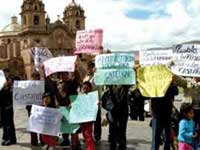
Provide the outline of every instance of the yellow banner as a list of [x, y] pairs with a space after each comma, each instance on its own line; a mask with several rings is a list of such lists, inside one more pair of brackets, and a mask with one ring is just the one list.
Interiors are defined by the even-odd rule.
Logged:
[[142, 68], [137, 69], [137, 75], [138, 87], [143, 96], [148, 97], [163, 97], [165, 94], [171, 83], [173, 75], [172, 74], [166, 66], [162, 65], [157, 65], [159, 66], [150, 66]]

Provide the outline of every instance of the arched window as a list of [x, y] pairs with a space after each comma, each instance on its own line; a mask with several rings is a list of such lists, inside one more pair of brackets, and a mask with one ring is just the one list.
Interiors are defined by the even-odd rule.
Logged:
[[7, 42], [9, 45], [11, 43], [11, 39], [8, 39]]
[[76, 23], [76, 29], [80, 29], [81, 27], [81, 25], [80, 20], [77, 20]]
[[38, 15], [35, 15], [33, 21], [34, 25], [39, 25], [40, 23], [40, 19]]
[[5, 46], [0, 46], [0, 56], [1, 58], [5, 58], [6, 60], [7, 56], [7, 47]]
[[38, 9], [38, 7], [36, 5], [34, 9], [35, 9], [36, 12]]

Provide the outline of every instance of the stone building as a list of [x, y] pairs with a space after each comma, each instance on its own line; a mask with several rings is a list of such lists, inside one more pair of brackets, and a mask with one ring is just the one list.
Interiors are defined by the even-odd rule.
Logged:
[[12, 74], [18, 75], [24, 78], [30, 79], [31, 74], [34, 69], [33, 61], [30, 54], [30, 49], [33, 47], [46, 47], [52, 52], [54, 56], [65, 55], [72, 55], [75, 48], [75, 41], [76, 31], [85, 29], [85, 16], [83, 8], [79, 5], [73, 0], [70, 4], [68, 4], [64, 10], [62, 20], [58, 15], [58, 20], [52, 23], [45, 10], [45, 4], [40, 0], [23, 0], [20, 13], [21, 19], [21, 23], [18, 23], [17, 17], [13, 16], [11, 19], [11, 23], [4, 27], [0, 33], [0, 69], [8, 68]]

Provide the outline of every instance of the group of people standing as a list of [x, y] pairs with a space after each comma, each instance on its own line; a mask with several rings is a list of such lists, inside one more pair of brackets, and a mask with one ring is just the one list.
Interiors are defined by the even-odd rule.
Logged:
[[[109, 123], [109, 131], [108, 140], [110, 143], [110, 150], [127, 150], [127, 145], [126, 132], [128, 119], [130, 113], [132, 119], [136, 120], [138, 116], [140, 121], [144, 121], [144, 99], [150, 99], [150, 107], [152, 116], [152, 120], [151, 124], [152, 128], [152, 145], [151, 150], [159, 150], [160, 143], [164, 142], [164, 150], [170, 150], [172, 146], [174, 150], [192, 150], [192, 146], [195, 150], [195, 145], [194, 143], [199, 137], [198, 133], [200, 128], [200, 102], [198, 98], [198, 89], [192, 88], [192, 93], [188, 94], [194, 99], [191, 103], [182, 103], [179, 114], [173, 103], [175, 95], [178, 95], [178, 85], [182, 86], [186, 91], [190, 91], [184, 85], [180, 85], [177, 80], [173, 80], [164, 97], [160, 98], [144, 98], [137, 87], [133, 92], [130, 92], [131, 86], [125, 85], [118, 86], [112, 85], [103, 88], [95, 85], [94, 80], [95, 64], [91, 62], [88, 66], [88, 72], [85, 78], [82, 81], [79, 74], [76, 70], [74, 73], [62, 72], [57, 73], [54, 77], [49, 76], [45, 78], [45, 92], [43, 96], [43, 106], [46, 107], [56, 108], [63, 106], [70, 108], [71, 106], [69, 97], [73, 95], [77, 95], [81, 92], [84, 93], [88, 93], [92, 91], [99, 91], [99, 107], [96, 120], [95, 122], [89, 122], [80, 124], [80, 128], [75, 134], [62, 134], [62, 141], [61, 146], [71, 146], [72, 150], [77, 150], [81, 149], [81, 144], [79, 138], [79, 134], [82, 132], [84, 138], [85, 148], [87, 150], [95, 150], [95, 142], [99, 142], [101, 139], [101, 126], [102, 128], [101, 110], [103, 107], [106, 111], [106, 119]], [[0, 100], [1, 121], [3, 129], [2, 144], [4, 146], [12, 145], [17, 143], [14, 121], [14, 114], [12, 96], [12, 86], [14, 80], [21, 80], [16, 77], [12, 77], [5, 73], [6, 75], [7, 81], [0, 93]], [[58, 144], [57, 137], [55, 137], [44, 135], [39, 135], [36, 133], [30, 133], [31, 137], [31, 146], [47, 145], [47, 150], [54, 150], [56, 145]], [[37, 72], [32, 73], [32, 80], [41, 80], [40, 74]], [[29, 117], [31, 114], [31, 105], [25, 107]], [[133, 111], [129, 111], [129, 105], [131, 106]], [[136, 103], [138, 107], [134, 107]], [[175, 141], [179, 141], [178, 145]]]

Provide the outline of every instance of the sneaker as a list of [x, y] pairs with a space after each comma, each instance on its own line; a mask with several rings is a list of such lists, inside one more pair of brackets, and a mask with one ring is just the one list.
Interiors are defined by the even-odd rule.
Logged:
[[2, 146], [5, 146], [5, 142], [7, 141], [3, 140], [1, 143]]
[[5, 146], [13, 145], [16, 144], [16, 141], [12, 141], [8, 140], [9, 141], [5, 141]]

